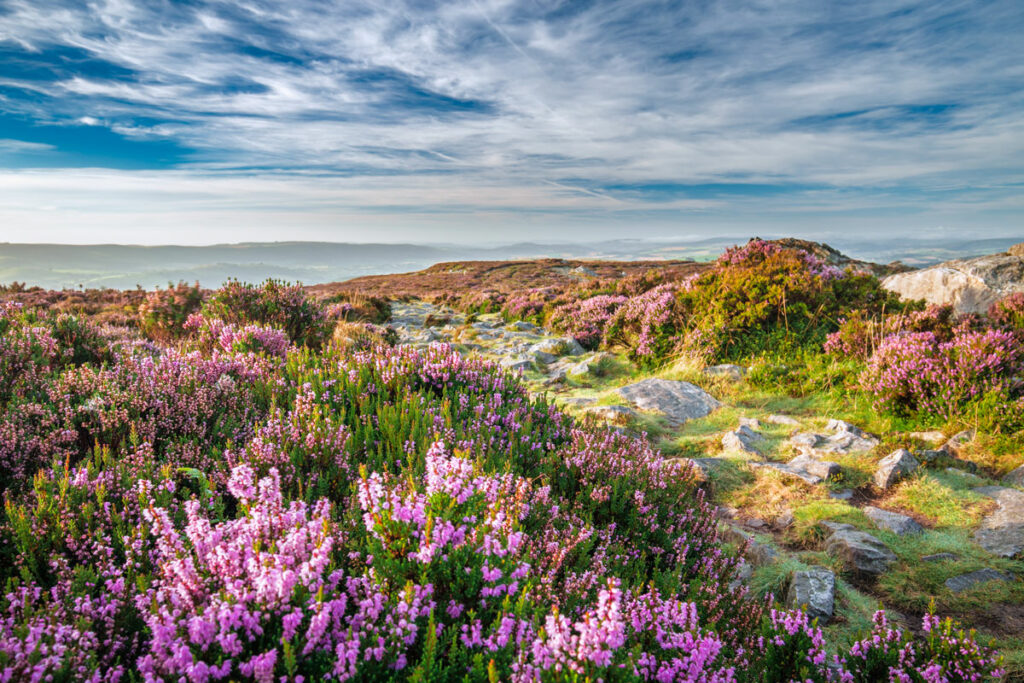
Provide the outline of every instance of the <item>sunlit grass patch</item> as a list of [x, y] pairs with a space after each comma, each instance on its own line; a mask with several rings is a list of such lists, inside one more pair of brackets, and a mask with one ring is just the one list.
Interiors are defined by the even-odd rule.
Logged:
[[907, 510], [927, 517], [938, 527], [966, 527], [975, 525], [984, 514], [992, 509], [994, 505], [993, 501], [964, 487], [954, 484], [950, 479], [956, 475], [941, 475], [937, 473], [928, 472], [919, 474], [899, 483], [885, 499], [886, 505]]

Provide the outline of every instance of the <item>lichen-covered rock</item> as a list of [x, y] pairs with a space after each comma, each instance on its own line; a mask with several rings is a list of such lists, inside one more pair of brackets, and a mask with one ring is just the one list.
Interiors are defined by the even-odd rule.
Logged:
[[665, 416], [673, 425], [680, 425], [689, 420], [704, 417], [722, 405], [720, 402], [702, 389], [688, 382], [651, 378], [617, 389], [618, 394], [641, 410], [655, 412]]
[[832, 434], [825, 434], [813, 432], [804, 432], [794, 435], [790, 440], [790, 444], [800, 453], [818, 456], [826, 454], [845, 454], [868, 451], [877, 446], [880, 442], [877, 438], [867, 433], [855, 426], [842, 420], [830, 420], [826, 426], [826, 430]]
[[887, 489], [901, 479], [918, 469], [920, 465], [910, 452], [905, 449], [900, 449], [880, 460], [874, 478], [874, 482], [877, 487], [883, 490]]
[[801, 424], [796, 419], [789, 416], [773, 414], [768, 416], [765, 421], [773, 424], [785, 426], [798, 426]]
[[786, 601], [787, 607], [798, 609], [806, 606], [808, 617], [818, 619], [821, 624], [827, 623], [833, 615], [834, 611], [835, 589], [835, 576], [833, 572], [823, 567], [815, 567], [805, 571], [797, 571], [793, 573], [787, 594]]

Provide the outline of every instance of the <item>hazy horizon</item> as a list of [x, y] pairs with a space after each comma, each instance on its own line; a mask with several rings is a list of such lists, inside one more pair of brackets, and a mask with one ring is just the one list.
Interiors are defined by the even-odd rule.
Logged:
[[1024, 50], [1024, 4], [1011, 0], [935, 3], [916, 0], [827, 3], [799, 0], [667, 3], [644, 0], [602, 0], [587, 3], [486, 0], [442, 3], [368, 2], [135, 3], [8, 0], [0, 11], [0, 242], [183, 244], [287, 240], [345, 242], [478, 244], [546, 240], [565, 242], [637, 237], [664, 240], [677, 236], [788, 235], [830, 242], [848, 235], [924, 239], [1024, 235]]

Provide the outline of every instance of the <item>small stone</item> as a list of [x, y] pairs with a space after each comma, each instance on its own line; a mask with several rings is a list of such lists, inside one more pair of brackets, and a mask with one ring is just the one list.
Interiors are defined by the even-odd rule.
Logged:
[[877, 527], [887, 530], [898, 535], [918, 534], [924, 531], [923, 527], [917, 522], [909, 516], [871, 506], [867, 506], [862, 509], [866, 516], [874, 522]]
[[928, 463], [936, 462], [941, 459], [950, 457], [950, 453], [942, 449], [924, 449], [917, 452], [917, 457], [921, 462]]
[[799, 426], [800, 424], [797, 420], [789, 416], [781, 415], [770, 415], [764, 420], [767, 422], [778, 425], [789, 426]]
[[767, 527], [768, 525], [766, 521], [756, 518], [752, 518], [745, 520], [744, 524], [749, 527], [753, 529], [761, 529]]
[[828, 496], [832, 499], [843, 501], [848, 501], [852, 499], [854, 494], [854, 490], [849, 488], [845, 488], [838, 491], [831, 491]]
[[906, 449], [900, 449], [883, 458], [879, 463], [874, 478], [874, 482], [877, 487], [884, 490], [888, 488], [904, 477], [918, 469], [919, 464]]
[[535, 325], [525, 321], [515, 321], [505, 326], [506, 328], [514, 331], [531, 332], [537, 331], [540, 329]]
[[723, 376], [735, 381], [741, 380], [747, 372], [746, 368], [738, 365], [730, 364], [720, 364], [703, 369], [704, 374], [710, 376]]
[[949, 578], [944, 582], [946, 587], [951, 591], [955, 593], [959, 593], [974, 587], [978, 585], [992, 581], [999, 581], [1008, 582], [1013, 580], [1011, 576], [990, 568], [984, 568], [970, 573]]
[[793, 573], [787, 594], [786, 605], [791, 608], [796, 609], [806, 606], [808, 618], [819, 619], [819, 623], [824, 624], [830, 620], [834, 611], [835, 587], [835, 576], [833, 572], [822, 567], [815, 567], [805, 571], [797, 571]]
[[637, 417], [636, 411], [629, 407], [618, 405], [604, 405], [600, 406], [594, 406], [587, 409], [586, 412], [613, 424], [624, 426]]
[[953, 561], [957, 560], [958, 556], [952, 553], [947, 552], [943, 552], [920, 557], [921, 561], [928, 562]]
[[760, 420], [756, 418], [739, 417], [739, 423], [741, 427], [747, 427], [752, 430], [759, 430], [762, 428], [762, 424]]
[[959, 457], [961, 451], [965, 445], [975, 440], [976, 432], [973, 428], [959, 432], [952, 437], [943, 445], [942, 449], [947, 451]]
[[512, 356], [501, 360], [499, 364], [503, 368], [514, 371], [525, 371], [533, 368], [533, 362], [531, 359], [520, 356]]
[[776, 517], [773, 523], [774, 528], [778, 530], [783, 530], [793, 525], [795, 521], [794, 513], [790, 510], [786, 510]]

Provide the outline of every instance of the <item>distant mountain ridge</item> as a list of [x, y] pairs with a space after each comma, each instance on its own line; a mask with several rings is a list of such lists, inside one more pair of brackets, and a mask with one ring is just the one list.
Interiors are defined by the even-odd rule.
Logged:
[[[254, 242], [203, 246], [77, 245], [0, 243], [0, 284], [16, 281], [49, 289], [84, 288], [149, 289], [177, 281], [198, 282], [205, 287], [216, 287], [231, 277], [256, 282], [271, 277], [313, 285], [340, 281], [362, 276], [417, 271], [442, 261], [556, 258], [622, 260], [711, 260], [729, 246], [746, 242], [748, 237], [726, 236], [683, 241], [624, 239], [582, 243], [522, 243], [492, 246], [470, 246], [450, 244], [411, 244], [307, 242]], [[963, 258], [1000, 251], [1021, 238], [970, 240], [937, 240], [930, 242], [829, 240], [829, 244], [859, 259], [881, 263], [898, 260], [918, 268], [954, 258]]]

